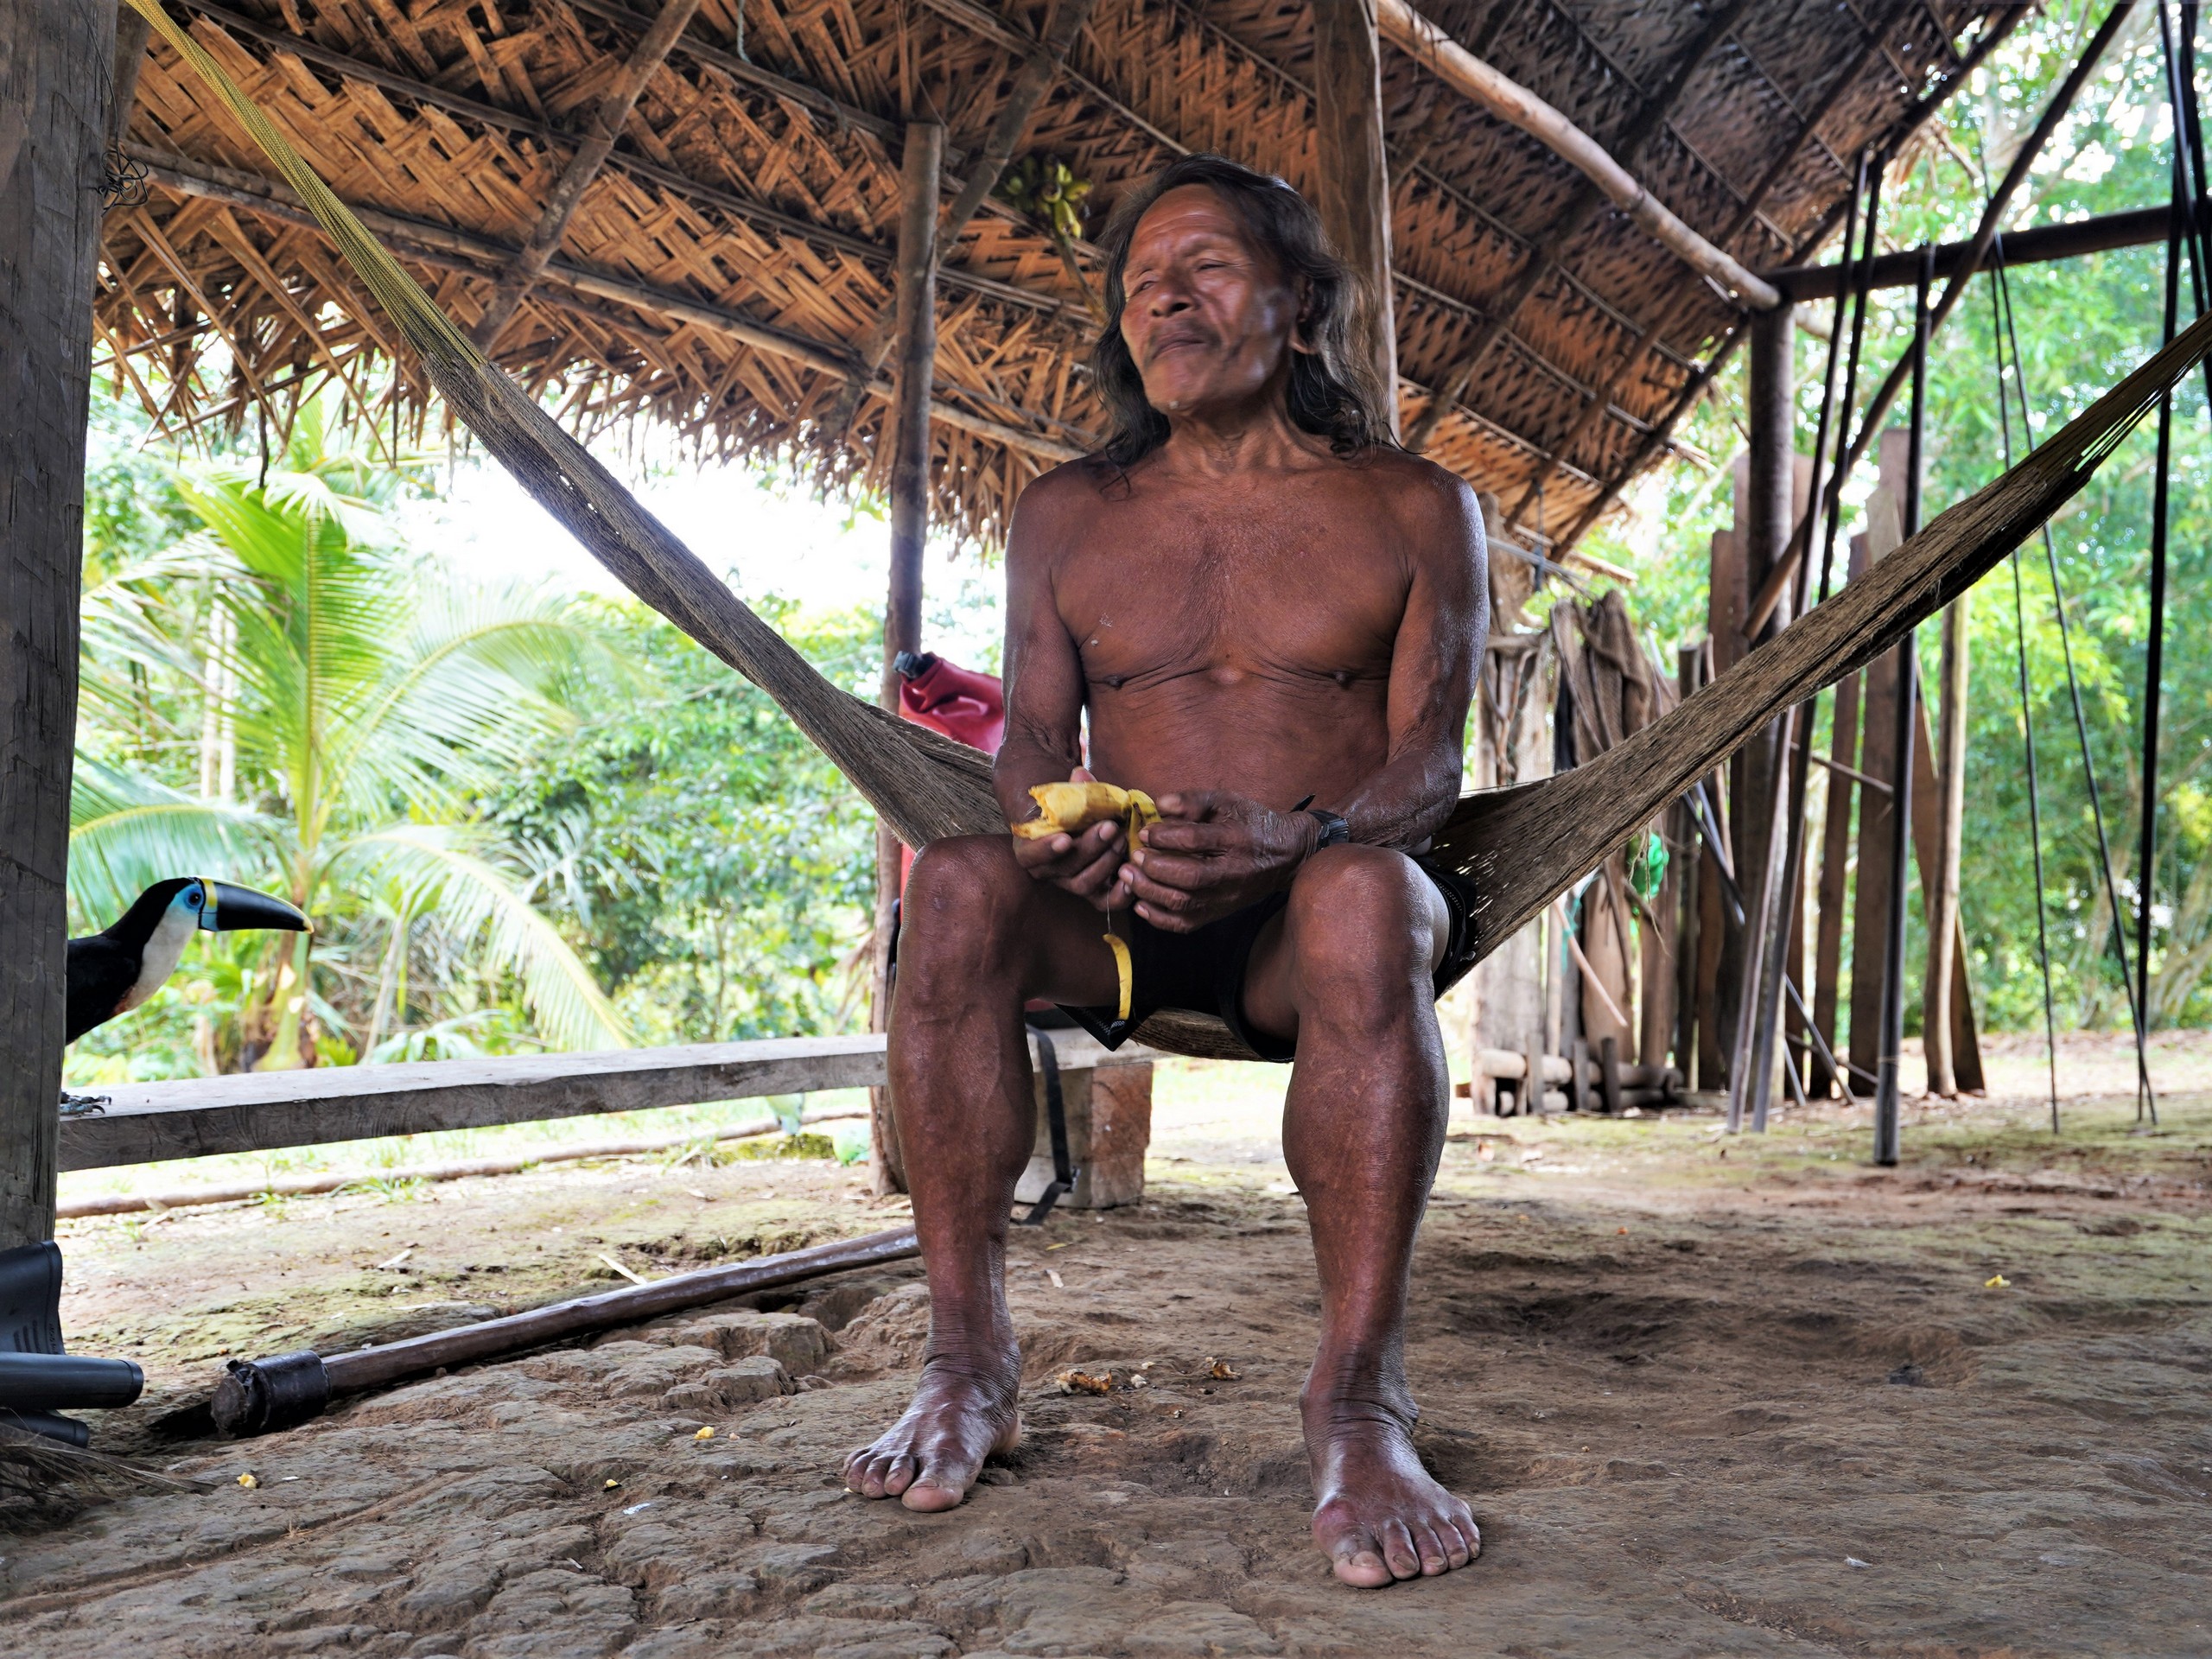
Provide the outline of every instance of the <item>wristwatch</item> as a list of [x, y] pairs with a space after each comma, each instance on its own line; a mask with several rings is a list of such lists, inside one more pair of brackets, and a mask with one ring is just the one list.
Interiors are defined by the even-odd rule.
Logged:
[[1351, 840], [1351, 828], [1345, 817], [1326, 809], [1305, 808], [1306, 814], [1316, 820], [1321, 829], [1313, 850], [1348, 842]]

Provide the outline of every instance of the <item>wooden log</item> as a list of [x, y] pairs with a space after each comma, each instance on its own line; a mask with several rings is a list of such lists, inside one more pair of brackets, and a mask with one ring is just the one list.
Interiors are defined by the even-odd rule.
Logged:
[[1526, 132], [1586, 175], [1625, 216], [1691, 267], [1753, 310], [1771, 309], [1781, 302], [1777, 290], [1677, 219], [1594, 139], [1574, 125], [1563, 113], [1465, 49], [1439, 26], [1421, 16], [1403, 0], [1378, 0], [1377, 15], [1381, 33], [1425, 68], [1491, 114]]
[[1929, 1091], [1948, 1098], [1959, 1093], [1951, 1038], [1954, 969], [1960, 954], [1960, 874], [1967, 753], [1967, 703], [1969, 672], [1967, 625], [1968, 596], [1961, 596], [1944, 610], [1942, 631], [1938, 737], [1931, 759], [1935, 776], [1928, 810], [1936, 830], [1934, 856], [1925, 861], [1928, 918], [1923, 1029]]
[[538, 219], [514, 260], [499, 276], [471, 336], [487, 355], [559, 246], [584, 194], [600, 173], [627, 123], [638, 99], [696, 11], [701, 0], [664, 0], [658, 14], [602, 94], [584, 135], [542, 205]]
[[52, 1235], [64, 1025], [67, 862], [78, 683], [79, 575], [95, 264], [111, 67], [118, 40], [115, 0], [0, 0], [0, 703], [7, 711], [0, 733], [0, 1250], [44, 1240]]
[[[1956, 1086], [1961, 1092], [1978, 1094], [1986, 1091], [1972, 998], [1970, 973], [1961, 920], [1955, 917], [1948, 1024], [1951, 1061]], [[1926, 700], [1923, 698], [1916, 706], [1914, 731], [1915, 760], [1911, 810], [1914, 856], [1924, 869], [1932, 869], [1937, 851], [1938, 811], [1936, 781]], [[1927, 891], [1923, 885], [1923, 917], [1927, 915]]]
[[[1858, 791], [1857, 860], [1853, 904], [1853, 956], [1849, 1001], [1851, 1027], [1848, 1062], [1853, 1070], [1852, 1094], [1871, 1096], [1879, 1060], [1884, 950], [1888, 899], [1891, 886], [1891, 836], [1892, 795], [1864, 787]], [[1897, 705], [1896, 653], [1885, 652], [1864, 670], [1859, 769], [1888, 783], [1897, 775], [1894, 747]], [[1894, 429], [1883, 435], [1879, 452], [1880, 483], [1866, 502], [1866, 566], [1876, 567], [1900, 544], [1909, 435]]]
[[[899, 678], [894, 665], [900, 653], [920, 652], [924, 553], [928, 528], [931, 479], [930, 393], [936, 352], [937, 224], [945, 129], [935, 122], [910, 122], [906, 127], [901, 178], [902, 202], [896, 276], [897, 340], [890, 433], [893, 450], [890, 472], [890, 557], [880, 694], [880, 705], [896, 716], [900, 709]], [[887, 1032], [891, 1014], [890, 969], [906, 868], [906, 850], [889, 825], [880, 821], [876, 836], [877, 866], [871, 1029]], [[894, 1109], [887, 1087], [872, 1090], [872, 1174], [879, 1197], [906, 1190]]]
[[[1836, 1050], [1842, 938], [1847, 918], [1853, 796], [1855, 780], [1865, 775], [1860, 768], [1859, 732], [1862, 676], [1854, 672], [1838, 683], [1832, 719], [1829, 759], [1851, 771], [1828, 768], [1822, 827], [1822, 858], [1817, 894], [1813, 1006], [1814, 1022], [1833, 1053]], [[1811, 1093], [1815, 1098], [1850, 1092], [1847, 1078], [1834, 1076], [1815, 1054]], [[1847, 559], [1848, 580], [1857, 580], [1866, 566], [1866, 540], [1862, 534], [1851, 537]]]
[[1618, 1046], [1615, 1039], [1610, 1034], [1600, 1039], [1599, 1052], [1599, 1096], [1603, 1110], [1609, 1116], [1618, 1116], [1623, 1107]]
[[1315, 204], [1325, 232], [1361, 284], [1355, 351], [1371, 363], [1382, 391], [1393, 435], [1397, 433], [1396, 350], [1392, 305], [1390, 203], [1381, 96], [1380, 54], [1374, 0], [1313, 0], [1317, 181]]

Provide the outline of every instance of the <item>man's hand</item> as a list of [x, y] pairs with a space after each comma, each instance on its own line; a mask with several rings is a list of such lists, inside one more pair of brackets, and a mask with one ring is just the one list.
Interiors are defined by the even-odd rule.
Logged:
[[[1016, 861], [1033, 879], [1055, 885], [1103, 911], [1126, 909], [1134, 902], [1117, 879], [1127, 861], [1127, 829], [1117, 822], [1096, 825], [1076, 836], [1060, 834], [1040, 839], [1011, 838]], [[1096, 782], [1090, 772], [1078, 766], [1070, 774], [1070, 782]]]
[[1168, 932], [1191, 932], [1281, 889], [1319, 840], [1318, 821], [1302, 812], [1277, 812], [1244, 797], [1208, 791], [1165, 796], [1157, 802], [1163, 821], [1140, 833], [1140, 851], [1120, 870], [1120, 883], [1142, 919]]

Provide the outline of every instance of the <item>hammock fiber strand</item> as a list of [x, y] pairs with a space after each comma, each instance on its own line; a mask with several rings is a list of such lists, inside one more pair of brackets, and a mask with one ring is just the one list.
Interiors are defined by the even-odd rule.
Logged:
[[[2082, 488], [2132, 428], [2212, 349], [2209, 313], [2012, 468], [1936, 519], [1874, 567], [1652, 725], [1584, 766], [1529, 784], [1465, 795], [1436, 839], [1436, 853], [1478, 884], [1479, 955], [1499, 946], [1779, 714], [1869, 662], [1966, 590]], [[767, 693], [910, 847], [956, 834], [1004, 833], [987, 758], [834, 687], [742, 601], [438, 308], [206, 50], [154, 0], [129, 0], [221, 99], [324, 228], [357, 276], [406, 338], [452, 411], [524, 488], [639, 599]], [[1252, 1058], [1217, 1017], [1166, 1011], [1139, 1029], [1139, 1040], [1173, 1052], [1216, 1058]]]

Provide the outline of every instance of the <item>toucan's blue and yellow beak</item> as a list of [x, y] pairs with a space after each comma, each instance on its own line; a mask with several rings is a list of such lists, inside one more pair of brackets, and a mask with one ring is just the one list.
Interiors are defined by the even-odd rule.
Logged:
[[204, 896], [197, 924], [202, 931], [276, 930], [302, 931], [311, 931], [308, 918], [285, 900], [251, 889], [203, 878], [200, 882]]

